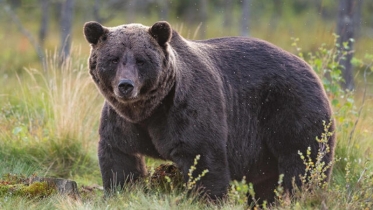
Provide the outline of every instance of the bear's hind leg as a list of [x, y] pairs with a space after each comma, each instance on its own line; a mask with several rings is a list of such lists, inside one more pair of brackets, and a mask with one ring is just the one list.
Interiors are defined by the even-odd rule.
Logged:
[[[278, 185], [278, 179], [279, 177], [277, 173], [276, 174], [272, 174], [264, 177], [260, 182], [253, 184], [253, 186], [255, 194], [255, 200], [256, 204], [261, 205], [265, 201], [269, 204], [273, 203], [275, 199], [275, 195], [274, 190], [275, 190], [277, 185]], [[248, 204], [250, 205], [254, 204], [254, 199], [253, 201], [252, 195], [248, 194]]]
[[297, 187], [301, 187], [302, 183], [300, 177], [304, 175], [305, 171], [305, 166], [299, 154], [297, 153], [291, 153], [286, 156], [284, 155], [279, 157], [278, 161], [279, 173], [284, 175], [283, 180], [283, 185], [285, 192], [290, 194], [291, 196], [294, 187], [297, 186]]
[[[250, 172], [247, 176], [247, 182], [253, 184], [254, 191], [256, 204], [261, 205], [265, 200], [269, 204], [273, 203], [275, 199], [275, 195], [274, 191], [278, 185], [279, 176], [278, 165], [277, 159], [272, 156], [264, 159], [257, 163], [257, 165], [252, 169], [257, 169]], [[255, 204], [251, 194], [248, 194], [248, 204]]]

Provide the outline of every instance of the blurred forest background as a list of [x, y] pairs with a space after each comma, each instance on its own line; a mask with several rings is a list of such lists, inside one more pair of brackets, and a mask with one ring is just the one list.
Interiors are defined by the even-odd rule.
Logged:
[[[2, 40], [8, 40], [0, 44], [3, 52], [1, 57], [0, 72], [10, 68], [18, 73], [23, 67], [39, 60], [43, 60], [45, 56], [45, 50], [58, 50], [61, 57], [66, 56], [70, 53], [71, 41], [76, 46], [82, 46], [85, 55], [89, 48], [84, 39], [81, 30], [84, 22], [94, 20], [108, 26], [114, 26], [127, 23], [138, 22], [148, 26], [159, 20], [167, 20], [187, 38], [201, 39], [224, 36], [250, 36], [262, 38], [290, 51], [291, 49], [291, 37], [300, 38], [303, 51], [314, 51], [323, 43], [331, 43], [333, 39], [332, 32], [340, 35], [339, 43], [349, 42], [349, 49], [360, 55], [373, 50], [373, 1], [363, 0], [315, 0], [311, 1], [303, 0], [270, 0], [266, 1], [250, 0], [106, 0], [0, 0], [1, 11], [0, 17], [3, 28], [1, 35]], [[351, 58], [347, 58], [344, 65], [346, 69], [344, 73], [345, 83], [345, 88], [354, 89], [354, 75], [350, 62]], [[354, 39], [354, 44], [349, 40]]]
[[[126, 207], [137, 209], [184, 209], [207, 208], [204, 202], [197, 203], [185, 196], [184, 192], [171, 190], [165, 197], [159, 188], [154, 189], [151, 178], [139, 185], [129, 186], [133, 191], [113, 200], [101, 202], [102, 191], [87, 193], [85, 186], [102, 185], [97, 158], [98, 125], [103, 99], [92, 82], [88, 71], [87, 64], [90, 48], [83, 35], [82, 29], [85, 22], [95, 20], [106, 26], [115, 26], [135, 22], [150, 26], [158, 20], [166, 20], [184, 37], [190, 39], [205, 39], [226, 36], [247, 36], [261, 38], [301, 57], [311, 65], [322, 81], [333, 108], [337, 126], [336, 160], [333, 166], [333, 174], [329, 189], [320, 182], [325, 165], [304, 161], [313, 176], [306, 179], [316, 187], [315, 191], [304, 190], [295, 194], [290, 203], [279, 202], [278, 209], [371, 209], [373, 205], [373, 154], [371, 150], [373, 143], [373, 40], [373, 0], [154, 0], [0, 0], [0, 151], [0, 209], [28, 209], [38, 206], [42, 209], [105, 209], [109, 207], [119, 209]], [[9, 183], [9, 174], [50, 176], [74, 179], [83, 195], [83, 202], [58, 198], [28, 201], [29, 196], [13, 197], [16, 193], [3, 187], [4, 183]], [[230, 196], [221, 209], [244, 209], [248, 184], [235, 182], [230, 190]], [[154, 168], [159, 162], [147, 158], [148, 169]], [[168, 180], [169, 188], [173, 189], [172, 182]], [[281, 202], [281, 192], [278, 197]]]

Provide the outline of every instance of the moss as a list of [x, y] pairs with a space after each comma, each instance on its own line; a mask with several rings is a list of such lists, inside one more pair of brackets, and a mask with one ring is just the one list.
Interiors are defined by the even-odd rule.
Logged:
[[25, 196], [29, 198], [44, 198], [50, 195], [56, 191], [55, 188], [46, 182], [35, 182], [27, 186], [23, 186], [19, 191], [22, 196]]
[[27, 182], [28, 179], [21, 175], [7, 174], [5, 174], [0, 181], [0, 196], [18, 196], [30, 198], [44, 198], [56, 192], [55, 188], [56, 187], [51, 185], [46, 182], [36, 182], [29, 184]]
[[10, 187], [6, 186], [0, 184], [0, 196], [3, 196], [7, 194], [9, 188]]

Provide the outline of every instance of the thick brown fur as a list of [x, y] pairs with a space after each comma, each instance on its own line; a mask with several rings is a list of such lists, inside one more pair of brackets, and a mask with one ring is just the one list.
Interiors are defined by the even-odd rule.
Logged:
[[[198, 183], [212, 199], [225, 197], [231, 179], [240, 180], [245, 176], [248, 182], [252, 182], [258, 199], [272, 202], [279, 175], [284, 174], [284, 188], [291, 192], [293, 176], [297, 185], [301, 185], [299, 175], [304, 174], [305, 166], [299, 156], [298, 151], [304, 152], [310, 147], [314, 159], [319, 147], [316, 137], [320, 137], [323, 132], [323, 121], [329, 122], [332, 117], [332, 111], [323, 87], [314, 71], [301, 59], [269, 43], [258, 39], [242, 37], [229, 37], [197, 41], [187, 40], [182, 37], [166, 22], [157, 22], [151, 27], [135, 24], [123, 25], [111, 28], [104, 27], [94, 22], [88, 22], [84, 28], [85, 36], [92, 47], [89, 62], [90, 73], [98, 88], [106, 99], [101, 116], [99, 149], [98, 153], [104, 188], [108, 191], [114, 186], [123, 184], [146, 174], [144, 155], [173, 161], [183, 173], [186, 181], [188, 180], [188, 171], [196, 155], [201, 154], [194, 176], [199, 175], [205, 168], [209, 171]], [[332, 151], [323, 159], [327, 163], [332, 162], [335, 139], [334, 135], [328, 140]], [[335, 130], [332, 124], [330, 131]], [[330, 177], [330, 169], [326, 174]]]

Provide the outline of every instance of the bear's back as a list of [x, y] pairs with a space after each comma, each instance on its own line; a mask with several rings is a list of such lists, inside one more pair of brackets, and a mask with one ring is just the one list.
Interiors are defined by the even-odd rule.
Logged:
[[[228, 160], [237, 163], [231, 166], [231, 176], [238, 179], [256, 162], [270, 150], [266, 141], [276, 141], [281, 142], [302, 140], [300, 148], [305, 148], [309, 145], [313, 145], [316, 137], [322, 133], [322, 121], [328, 122], [331, 118], [331, 109], [321, 82], [308, 64], [298, 57], [283, 50], [267, 42], [258, 39], [241, 37], [228, 37], [198, 41], [186, 41], [186, 44], [177, 46], [175, 50], [183, 57], [187, 57], [186, 62], [200, 64], [190, 70], [198, 73], [194, 75], [202, 75], [210, 70], [215, 72], [212, 76], [220, 78], [223, 85], [224, 98], [228, 129], [228, 140], [227, 144], [228, 154]], [[320, 123], [319, 129], [306, 130]], [[238, 161], [234, 154], [242, 154]], [[199, 82], [204, 79], [198, 78]]]
[[186, 62], [201, 63], [200, 67], [192, 70], [202, 72], [207, 68], [212, 71], [221, 78], [226, 96], [233, 99], [242, 98], [237, 102], [248, 101], [255, 103], [259, 106], [263, 105], [264, 99], [268, 102], [270, 94], [273, 97], [276, 93], [283, 98], [291, 97], [292, 100], [283, 102], [288, 104], [297, 99], [304, 102], [315, 103], [318, 99], [328, 106], [327, 96], [317, 75], [307, 63], [298, 57], [268, 42], [259, 39], [243, 37], [226, 37], [199, 41], [187, 41], [190, 50], [184, 50], [184, 54], [196, 54], [194, 58], [199, 60], [186, 60]]

